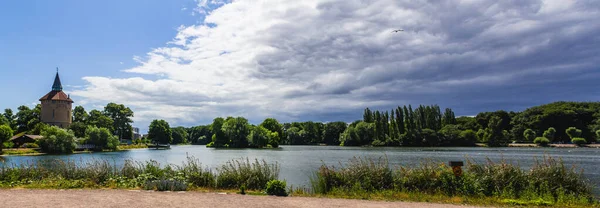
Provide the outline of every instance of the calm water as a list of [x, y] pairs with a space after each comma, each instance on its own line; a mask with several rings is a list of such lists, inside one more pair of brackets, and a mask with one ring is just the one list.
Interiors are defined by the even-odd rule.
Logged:
[[246, 158], [264, 160], [271, 163], [276, 161], [281, 166], [280, 179], [286, 179], [288, 184], [299, 185], [308, 185], [310, 176], [321, 164], [335, 165], [346, 162], [354, 156], [369, 157], [377, 158], [382, 156], [387, 157], [391, 165], [414, 165], [426, 160], [445, 162], [452, 160], [463, 160], [468, 157], [478, 162], [484, 162], [488, 158], [494, 161], [505, 160], [519, 165], [524, 168], [530, 168], [535, 162], [535, 156], [539, 159], [545, 155], [562, 158], [566, 165], [574, 165], [584, 170], [584, 175], [595, 184], [595, 192], [600, 194], [600, 149], [586, 148], [464, 148], [457, 147], [431, 148], [382, 148], [322, 146], [283, 146], [279, 149], [269, 150], [246, 149], [234, 150], [214, 149], [201, 146], [174, 146], [169, 150], [158, 150], [142, 149], [118, 152], [93, 153], [52, 156], [5, 156], [6, 164], [18, 164], [40, 160], [53, 159], [69, 159], [74, 160], [105, 159], [113, 161], [119, 166], [126, 159], [141, 161], [155, 160], [162, 164], [180, 164], [186, 159], [187, 155], [196, 157], [205, 165], [214, 169], [232, 159]]

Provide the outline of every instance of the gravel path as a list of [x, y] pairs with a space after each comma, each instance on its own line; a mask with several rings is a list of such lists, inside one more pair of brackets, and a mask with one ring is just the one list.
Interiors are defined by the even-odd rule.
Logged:
[[247, 196], [232, 194], [228, 194], [189, 192], [155, 192], [120, 190], [40, 190], [18, 189], [10, 189], [6, 190], [0, 190], [0, 207], [16, 207], [20, 208], [31, 207], [83, 207], [88, 208], [103, 207], [124, 207], [131, 208], [138, 207], [142, 208], [151, 207], [230, 207], [234, 208], [245, 207], [256, 207], [265, 208], [272, 207], [276, 208], [309, 207], [319, 208], [330, 207], [356, 208], [375, 207], [379, 208], [390, 207], [425, 208], [465, 208], [469, 206], [425, 203], [401, 202], [392, 202], [357, 200], [318, 198], [291, 197], [253, 196]]

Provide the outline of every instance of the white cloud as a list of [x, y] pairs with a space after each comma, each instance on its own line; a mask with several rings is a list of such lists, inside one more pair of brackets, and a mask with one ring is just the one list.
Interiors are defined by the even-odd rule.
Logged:
[[[387, 108], [395, 105], [411, 103], [415, 104], [466, 105], [467, 101], [456, 99], [467, 93], [477, 96], [494, 96], [492, 91], [504, 96], [509, 91], [501, 91], [504, 87], [547, 82], [577, 73], [588, 73], [600, 63], [596, 57], [600, 52], [598, 33], [600, 24], [595, 23], [600, 17], [598, 6], [591, 1], [575, 1], [558, 5], [555, 0], [539, 1], [446, 1], [434, 4], [423, 1], [373, 0], [241, 0], [237, 1], [199, 0], [196, 11], [206, 15], [204, 24], [179, 27], [177, 36], [164, 47], [152, 50], [145, 57], [133, 57], [140, 65], [126, 70], [131, 78], [83, 77], [88, 84], [85, 88], [71, 93], [84, 99], [84, 103], [120, 102], [134, 108], [138, 125], [146, 126], [151, 119], [162, 118], [176, 124], [191, 124], [208, 123], [216, 116], [244, 116], [256, 121], [272, 116], [285, 121], [311, 119], [318, 119], [316, 115], [332, 115], [337, 117], [328, 120], [358, 118], [363, 107]], [[155, 79], [142, 78], [137, 75], [155, 76]], [[400, 33], [391, 33], [396, 28], [405, 29]], [[475, 112], [459, 112], [470, 115]]]

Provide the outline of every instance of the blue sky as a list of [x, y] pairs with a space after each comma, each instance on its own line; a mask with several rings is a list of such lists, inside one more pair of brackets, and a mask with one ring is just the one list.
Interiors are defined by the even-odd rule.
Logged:
[[[135, 111], [134, 123], [144, 131], [152, 119], [165, 119], [173, 126], [189, 126], [209, 123], [216, 116], [244, 116], [255, 124], [270, 116], [284, 122], [297, 121], [351, 121], [360, 119], [364, 108], [387, 110], [399, 105], [437, 104], [454, 109], [457, 115], [474, 115], [482, 111], [508, 110], [520, 111], [532, 106], [561, 100], [576, 101], [599, 101], [598, 82], [600, 78], [600, 23], [600, 5], [594, 0], [564, 1], [544, 0], [504, 1], [489, 0], [471, 1], [450, 0], [433, 3], [425, 1], [371, 0], [266, 0], [74, 1], [0, 1], [0, 85], [5, 93], [0, 103], [3, 108], [32, 105], [51, 88], [55, 69], [58, 65], [66, 93], [71, 94], [77, 105], [82, 105], [88, 110], [101, 107], [110, 102], [123, 103]], [[397, 28], [405, 32], [392, 33]]]
[[[20, 105], [29, 105], [50, 90], [56, 66], [60, 68], [60, 74], [64, 85], [81, 86], [87, 84], [80, 78], [87, 76], [126, 77], [120, 71], [137, 64], [131, 59], [135, 56], [142, 56], [151, 49], [163, 46], [177, 34], [177, 28], [182, 25], [190, 25], [201, 21], [201, 16], [191, 14], [196, 2], [188, 0], [158, 1], [130, 0], [126, 1], [113, 0], [97, 1], [63, 0], [59, 1], [29, 0], [25, 1], [0, 1], [0, 67], [4, 73], [0, 78], [0, 82], [5, 91], [5, 96], [12, 99], [2, 99], [2, 107], [15, 108]], [[73, 87], [65, 86], [66, 92]]]

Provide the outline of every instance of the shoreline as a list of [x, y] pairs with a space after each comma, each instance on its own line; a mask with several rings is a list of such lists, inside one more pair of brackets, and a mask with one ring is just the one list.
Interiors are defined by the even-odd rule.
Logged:
[[[574, 144], [549, 144], [548, 146], [544, 147], [538, 145], [533, 143], [511, 143], [506, 147], [515, 148], [600, 148], [600, 144], [589, 144], [581, 146], [578, 146]], [[20, 154], [15, 152], [21, 151], [25, 152], [30, 151], [36, 149], [30, 148], [11, 148], [9, 149], [3, 149], [4, 153], [0, 155], [1, 156], [36, 156], [51, 155], [51, 154], [40, 152], [31, 152]], [[134, 146], [136, 147], [129, 147], [120, 149], [113, 151], [106, 151], [109, 152], [115, 152], [126, 151], [134, 149], [146, 149], [149, 147]], [[451, 146], [454, 147], [487, 147], [487, 145], [481, 143], [477, 143], [476, 146]], [[71, 154], [96, 153], [93, 151], [87, 151], [76, 151]], [[308, 146], [306, 145], [282, 145], [285, 146]], [[310, 146], [328, 146], [326, 145], [307, 145]], [[276, 148], [259, 148], [262, 149], [278, 149]], [[6, 151], [13, 152], [8, 154], [7, 155]], [[195, 146], [193, 145], [185, 145], [188, 146]], [[412, 148], [419, 148], [417, 147], [409, 147]], [[421, 147], [424, 148], [431, 148], [429, 147]], [[492, 148], [499, 148], [497, 147], [489, 147]], [[196, 145], [199, 146], [205, 146], [203, 145]], [[398, 148], [402, 148], [400, 145], [397, 149]], [[177, 144], [173, 146], [178, 146]], [[235, 149], [234, 147], [230, 149]]]

